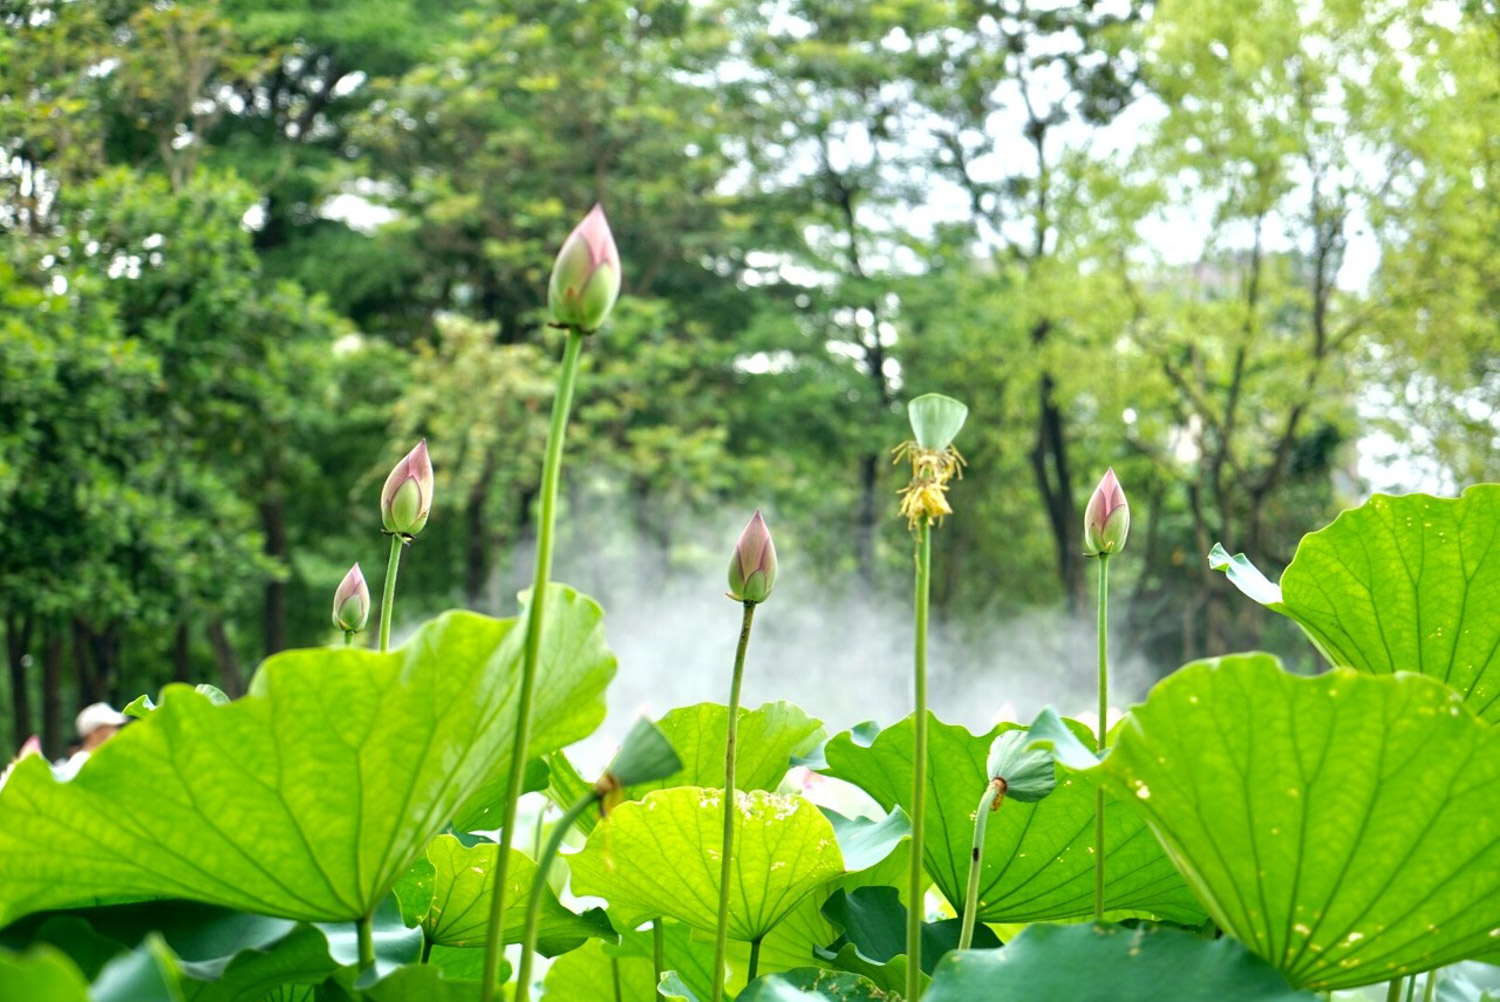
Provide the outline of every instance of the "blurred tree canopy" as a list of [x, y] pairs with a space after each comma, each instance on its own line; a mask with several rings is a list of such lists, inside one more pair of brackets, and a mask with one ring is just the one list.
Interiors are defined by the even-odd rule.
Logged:
[[939, 390], [971, 405], [960, 513], [938, 538], [936, 600], [948, 617], [980, 617], [1079, 604], [1088, 587], [1078, 539], [1083, 501], [1106, 466], [1116, 466], [1137, 510], [1128, 641], [1163, 666], [1267, 638], [1202, 559], [1214, 541], [1282, 565], [1303, 533], [1370, 488], [1460, 485], [1500, 476], [1500, 13], [1492, 3], [1229, 0], [1031, 5], [1012, 0], [707, 0], [521, 0], [508, 4], [278, 0], [0, 0], [0, 624], [6, 639], [4, 746], [36, 730], [57, 753], [77, 705], [207, 676], [233, 692], [256, 659], [290, 645], [327, 642], [330, 592], [354, 559], [379, 572], [377, 490], [387, 467], [424, 435], [435, 457], [441, 506], [406, 573], [413, 611], [457, 603], [500, 612], [522, 580], [557, 343], [540, 316], [551, 254], [592, 202], [605, 204], [625, 263], [625, 299], [585, 357], [566, 493], [578, 547], [625, 548], [648, 581], [700, 560], [692, 526], [723, 508], [767, 507], [809, 571], [862, 595], [903, 587], [908, 550], [888, 451], [905, 436], [904, 399]]

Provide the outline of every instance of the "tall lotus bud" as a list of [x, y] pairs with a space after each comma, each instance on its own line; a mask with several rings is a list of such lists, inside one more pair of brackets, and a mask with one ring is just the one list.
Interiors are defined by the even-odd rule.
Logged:
[[737, 544], [729, 569], [729, 597], [741, 602], [756, 603], [762, 602], [769, 596], [774, 584], [777, 568], [777, 560], [773, 540], [758, 509], [743, 531]]
[[1106, 473], [1094, 491], [1086, 507], [1084, 533], [1084, 554], [1089, 557], [1110, 555], [1123, 549], [1129, 531], [1129, 510], [1124, 491], [1111, 467]]
[[588, 332], [596, 331], [611, 312], [621, 288], [621, 268], [617, 248], [602, 207], [596, 204], [564, 242], [552, 270], [548, 291], [548, 306], [554, 323]]
[[368, 620], [371, 604], [370, 591], [357, 562], [346, 574], [336, 590], [333, 603], [332, 620], [334, 625], [346, 633], [358, 632], [364, 629]]
[[382, 520], [386, 530], [394, 534], [409, 537], [421, 531], [428, 520], [434, 485], [434, 474], [424, 439], [392, 469], [384, 485], [381, 497]]

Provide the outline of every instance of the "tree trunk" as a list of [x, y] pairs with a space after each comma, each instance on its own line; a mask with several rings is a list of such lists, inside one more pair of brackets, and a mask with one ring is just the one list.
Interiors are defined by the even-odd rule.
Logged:
[[[29, 651], [32, 628], [32, 618], [28, 615], [7, 615], [5, 623], [7, 655], [12, 702], [13, 724], [13, 744], [18, 746], [34, 733], [27, 668], [29, 664]], [[8, 760], [9, 755], [0, 755]]]
[[62, 756], [67, 740], [64, 725], [62, 684], [64, 649], [64, 639], [62, 629], [55, 624], [46, 630], [43, 646], [42, 733], [43, 748], [49, 759]]
[[878, 474], [881, 457], [877, 454], [872, 453], [861, 457], [859, 469], [860, 483], [860, 497], [855, 536], [858, 582], [865, 591], [873, 591], [877, 582], [877, 572], [875, 551], [878, 526], [877, 503]]
[[[286, 583], [279, 577], [272, 577], [265, 585], [263, 617], [263, 640], [266, 656], [285, 650], [286, 596]], [[280, 566], [286, 566], [287, 540], [284, 504], [277, 487], [272, 486], [273, 496], [259, 505], [265, 534], [264, 553]]]
[[468, 496], [465, 511], [467, 530], [465, 558], [465, 588], [466, 605], [470, 608], [489, 610], [494, 603], [485, 603], [489, 582], [491, 564], [492, 538], [485, 510], [496, 465], [495, 452], [486, 457], [484, 467]]
[[232, 699], [240, 697], [245, 690], [238, 658], [229, 640], [223, 618], [217, 616], [209, 621], [206, 631], [219, 668], [220, 678], [220, 688]]
[[187, 621], [179, 622], [175, 635], [173, 650], [173, 680], [182, 683], [191, 683], [193, 674], [191, 665], [189, 627]]
[[[1059, 580], [1070, 609], [1076, 611], [1084, 607], [1086, 594], [1081, 549], [1082, 522], [1074, 501], [1063, 417], [1053, 398], [1055, 383], [1051, 375], [1044, 372], [1038, 384], [1038, 419], [1036, 437], [1030, 456], [1035, 480], [1052, 533]], [[1033, 336], [1034, 343], [1046, 338], [1043, 331]]]

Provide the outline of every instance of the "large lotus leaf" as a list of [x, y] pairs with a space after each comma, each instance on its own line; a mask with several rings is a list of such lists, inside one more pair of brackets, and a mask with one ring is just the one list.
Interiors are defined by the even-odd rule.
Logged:
[[[440, 835], [429, 845], [425, 857], [398, 882], [396, 891], [407, 919], [421, 924], [430, 943], [454, 947], [479, 947], [485, 944], [493, 891], [493, 869], [499, 846], [487, 842], [466, 846], [451, 835]], [[549, 888], [544, 892], [538, 932], [538, 948], [544, 956], [553, 956], [578, 946], [588, 937], [614, 938], [615, 933], [604, 913], [595, 908], [580, 916], [563, 906]], [[507, 873], [507, 908], [503, 918], [505, 942], [520, 942], [524, 928], [531, 884], [537, 879], [538, 865], [522, 853], [513, 849]]]
[[[656, 997], [657, 987], [652, 930], [648, 927], [640, 930], [631, 929], [621, 933], [618, 945], [593, 941], [558, 958], [550, 967], [545, 977], [545, 998], [550, 1002], [593, 1002], [616, 997], [628, 1000], [646, 1000]], [[715, 945], [709, 935], [696, 934], [688, 925], [663, 919], [663, 952], [665, 969], [675, 972], [682, 983], [699, 998], [709, 998]], [[730, 998], [744, 982], [731, 976], [728, 985]], [[620, 986], [617, 997], [612, 990], [617, 978]]]
[[1161, 683], [1126, 721], [1101, 769], [1107, 781], [1145, 816], [1220, 924], [1299, 986], [1323, 990], [1371, 983], [1490, 952], [1500, 938], [1500, 731], [1469, 714], [1456, 694], [1434, 680], [1414, 675], [1372, 676], [1342, 669], [1310, 679], [1289, 675], [1269, 655], [1255, 654], [1196, 662]]
[[[568, 857], [574, 893], [604, 896], [625, 924], [633, 926], [656, 916], [673, 917], [707, 931], [717, 927], [720, 875], [720, 848], [724, 823], [722, 791], [690, 786], [650, 793], [643, 801], [623, 804], [592, 832], [582, 852]], [[755, 791], [737, 796], [729, 936], [748, 941], [763, 936], [813, 889], [844, 872], [844, 862], [832, 824], [811, 802], [798, 797]]]
[[[823, 913], [842, 933], [829, 947], [815, 951], [818, 958], [834, 968], [862, 975], [880, 987], [899, 994], [904, 991], [908, 964], [906, 953], [906, 908], [894, 886], [866, 886], [851, 890], [840, 890], [831, 895], [823, 906]], [[924, 989], [935, 966], [942, 957], [958, 947], [962, 924], [959, 918], [922, 923], [922, 973], [919, 980]], [[1000, 942], [990, 927], [981, 924], [973, 931], [975, 948], [999, 947]]]
[[[37, 909], [143, 898], [177, 897], [290, 918], [339, 921], [369, 913], [461, 803], [507, 763], [513, 731], [521, 634], [511, 622], [451, 612], [427, 624], [403, 647], [387, 655], [347, 647], [297, 651], [275, 656], [263, 665], [247, 698], [222, 706], [186, 687], [169, 687], [159, 708], [102, 747], [71, 782], [57, 783], [41, 760], [23, 760], [0, 795], [0, 925]], [[602, 691], [615, 667], [600, 638], [600, 611], [594, 602], [560, 586], [548, 608], [546, 650], [580, 652], [578, 660], [554, 659], [552, 670], [574, 688], [567, 700], [539, 700], [538, 735], [576, 735], [603, 716]]]
[[1217, 547], [1210, 560], [1249, 596], [1300, 623], [1332, 664], [1378, 674], [1407, 670], [1439, 678], [1463, 694], [1470, 708], [1489, 723], [1500, 722], [1500, 557], [1500, 484], [1470, 487], [1459, 499], [1441, 499], [1419, 494], [1400, 496], [1376, 495], [1359, 508], [1343, 512], [1330, 526], [1305, 536], [1281, 580], [1279, 594], [1242, 556], [1232, 557]]
[[[824, 735], [822, 724], [791, 703], [774, 701], [754, 710], [740, 709], [736, 749], [736, 785], [739, 790], [775, 790], [790, 768], [792, 760], [816, 747]], [[680, 786], [723, 787], [728, 707], [722, 704], [701, 703], [668, 711], [657, 723], [684, 765], [679, 772], [663, 780], [633, 785], [624, 792], [627, 799], [639, 799], [653, 790]], [[551, 758], [553, 776], [549, 796], [563, 808], [571, 804], [591, 786], [560, 753]], [[578, 823], [588, 833], [599, 821], [598, 811], [589, 811]]]
[[[1056, 920], [1093, 914], [1095, 785], [1073, 774], [1065, 776], [1051, 795], [1034, 805], [1007, 800], [988, 822], [979, 896], [979, 922], [1000, 923]], [[980, 737], [932, 718], [929, 728], [929, 777], [924, 848], [926, 870], [951, 905], [962, 907], [972, 847], [974, 813], [986, 786], [985, 762], [992, 739], [1009, 724]], [[1117, 804], [1106, 812], [1106, 903], [1111, 913], [1147, 913], [1190, 924], [1202, 920], [1202, 910], [1140, 818]], [[828, 774], [861, 787], [884, 807], [910, 808], [912, 717], [879, 732], [843, 732], [824, 747]], [[1075, 724], [1084, 740], [1088, 730]]]
[[14, 954], [0, 949], [0, 999], [34, 1002], [87, 1002], [87, 982], [67, 957], [50, 947], [42, 946], [22, 954]]
[[1231, 939], [1207, 940], [1179, 930], [1156, 927], [1127, 928], [1111, 925], [1030, 925], [1002, 949], [953, 952], [940, 963], [922, 1002], [1035, 1002], [1040, 999], [1073, 1002], [1259, 1002], [1317, 1002], [1313, 994], [1293, 990], [1279, 974]]

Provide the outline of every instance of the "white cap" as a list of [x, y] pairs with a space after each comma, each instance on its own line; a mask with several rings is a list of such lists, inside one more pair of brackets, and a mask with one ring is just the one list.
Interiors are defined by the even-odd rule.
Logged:
[[97, 702], [84, 708], [76, 717], [76, 730], [79, 738], [85, 738], [94, 731], [103, 726], [112, 726], [119, 727], [127, 724], [128, 718], [107, 703]]

